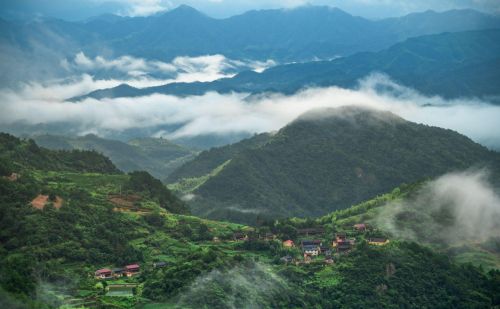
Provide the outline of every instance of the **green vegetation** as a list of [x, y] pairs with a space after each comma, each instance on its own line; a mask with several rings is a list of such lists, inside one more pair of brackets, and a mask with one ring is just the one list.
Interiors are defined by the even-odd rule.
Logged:
[[44, 148], [40, 148], [33, 140], [20, 140], [11, 135], [4, 133], [0, 133], [0, 164], [2, 173], [6, 174], [8, 170], [17, 171], [21, 168], [29, 168], [43, 170], [51, 170], [110, 173], [119, 173], [119, 171], [108, 158], [94, 151], [81, 151], [77, 150], [65, 151], [52, 151]]
[[239, 142], [221, 147], [215, 148], [201, 152], [196, 158], [197, 159], [183, 165], [177, 169], [168, 177], [167, 181], [170, 183], [174, 183], [182, 179], [201, 177], [210, 173], [214, 170], [240, 153], [246, 150], [259, 148], [267, 143], [271, 139], [271, 135], [266, 133], [255, 135], [251, 138], [245, 139]]
[[123, 189], [140, 193], [144, 197], [155, 200], [160, 206], [174, 213], [180, 213], [185, 214], [190, 213], [186, 205], [175, 197], [160, 181], [154, 178], [146, 172], [130, 172], [130, 178]]
[[213, 170], [209, 174], [198, 177], [190, 178], [184, 178], [179, 182], [168, 185], [169, 189], [175, 192], [179, 192], [185, 194], [192, 192], [204, 184], [209, 178], [217, 176], [223, 169], [226, 165], [230, 163], [231, 160], [227, 160], [227, 161], [218, 166]]
[[205, 175], [221, 162], [221, 153], [225, 159], [231, 155], [231, 160], [217, 175], [191, 185], [172, 187], [178, 190], [185, 190], [197, 195], [190, 203], [193, 213], [210, 218], [229, 220], [237, 222], [254, 223], [261, 219], [292, 216], [307, 217], [320, 216], [337, 209], [343, 209], [388, 191], [402, 183], [411, 183], [448, 172], [473, 166], [490, 165], [497, 176], [500, 159], [500, 155], [453, 131], [408, 122], [392, 114], [359, 108], [342, 108], [312, 112], [291, 123], [263, 142], [253, 143], [252, 139], [233, 145], [205, 152], [179, 169], [171, 177], [187, 176], [185, 183], [191, 183], [191, 177]]
[[[385, 235], [383, 230], [374, 230], [363, 233], [352, 231], [352, 220], [371, 216], [387, 202], [409, 198], [422, 184], [405, 185], [375, 199], [315, 220], [296, 218], [262, 222], [257, 229], [230, 223], [212, 221], [173, 212], [185, 212], [183, 205], [160, 182], [145, 172], [135, 172], [130, 174], [74, 172], [72, 164], [67, 165], [71, 169], [51, 171], [33, 168], [33, 164], [23, 165], [18, 161], [12, 163], [12, 171], [22, 175], [17, 179], [0, 178], [0, 306], [8, 308], [77, 308], [82, 307], [125, 308], [230, 308], [238, 307], [343, 308], [403, 307], [408, 308], [486, 308], [499, 306], [500, 271], [487, 271], [468, 265], [457, 265], [445, 255], [413, 243], [391, 240], [390, 244], [378, 247], [366, 244], [367, 237]], [[306, 237], [299, 235], [301, 228], [323, 227], [323, 233], [316, 236], [329, 245], [335, 232], [347, 231], [357, 244], [349, 254], [333, 254], [333, 264], [325, 264], [322, 257], [315, 258], [309, 263], [302, 262], [300, 248], [284, 248], [280, 240], [292, 238], [297, 244]], [[135, 276], [104, 280], [96, 280], [92, 275], [96, 269], [121, 267], [133, 263], [140, 263], [141, 273]], [[33, 207], [29, 203], [39, 194], [63, 198], [63, 205], [56, 210], [51, 197], [41, 210]], [[287, 254], [299, 263], [284, 263], [279, 259]], [[487, 250], [498, 248], [495, 241], [481, 245]], [[235, 233], [248, 235], [248, 240], [234, 241]], [[15, 151], [23, 151], [22, 147], [1, 158], [17, 158]], [[165, 262], [162, 268], [154, 268], [153, 262]], [[271, 238], [261, 237], [270, 234]]]
[[120, 169], [126, 172], [142, 170], [147, 171], [160, 180], [165, 180], [168, 175], [175, 169], [193, 157], [195, 152], [185, 147], [174, 144], [166, 139], [156, 138], [149, 138], [133, 139], [127, 143], [119, 141], [101, 138], [95, 135], [90, 134], [82, 137], [72, 137], [53, 135], [37, 135], [33, 137], [37, 144], [48, 149], [59, 150], [91, 150], [96, 151], [110, 158], [113, 163]]

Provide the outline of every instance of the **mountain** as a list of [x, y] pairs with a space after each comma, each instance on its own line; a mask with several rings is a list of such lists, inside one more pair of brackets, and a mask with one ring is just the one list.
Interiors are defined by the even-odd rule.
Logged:
[[34, 141], [39, 145], [50, 149], [61, 150], [70, 150], [74, 149], [87, 150], [94, 150], [110, 158], [113, 163], [120, 169], [126, 172], [141, 170], [147, 171], [157, 178], [164, 180], [169, 174], [169, 173], [194, 156], [195, 152], [185, 147], [174, 144], [167, 140], [151, 138], [134, 139], [127, 143], [115, 140], [104, 139], [92, 134], [79, 137], [73, 137], [50, 135], [33, 135]]
[[[116, 51], [126, 50], [134, 55], [149, 58], [166, 59], [181, 55], [197, 56], [207, 54], [222, 54], [233, 59], [274, 59], [282, 62], [312, 60], [317, 58], [322, 59], [348, 55], [356, 52], [379, 50], [410, 37], [436, 33], [495, 28], [500, 28], [500, 18], [469, 10], [456, 10], [439, 13], [430, 11], [379, 21], [374, 21], [351, 15], [339, 9], [325, 6], [305, 6], [293, 9], [252, 11], [225, 19], [216, 19], [209, 17], [189, 6], [183, 5], [173, 10], [152, 18], [149, 23], [143, 22], [126, 36], [110, 42]], [[109, 28], [122, 28], [125, 23], [139, 23], [132, 18], [118, 23], [111, 23]]]
[[361, 52], [381, 50], [411, 37], [440, 33], [500, 28], [500, 18], [470, 10], [456, 10], [439, 13], [430, 11], [376, 21], [354, 16], [335, 8], [316, 6], [306, 6], [293, 9], [250, 11], [244, 14], [224, 19], [213, 19], [187, 6], [182, 6], [168, 12], [147, 17], [123, 17], [111, 15], [104, 15], [81, 22], [71, 22], [54, 19], [38, 18], [32, 21], [20, 22], [1, 21], [0, 48], [5, 59], [1, 64], [2, 71], [9, 72], [1, 77], [2, 84], [15, 86], [18, 81], [65, 77], [68, 72], [61, 63], [61, 59], [73, 59], [77, 53], [83, 52], [90, 57], [102, 56], [108, 58], [130, 55], [151, 60], [169, 61], [179, 56], [195, 56], [219, 54], [238, 60], [274, 60], [280, 63], [311, 61], [316, 59], [325, 60]]
[[[409, 122], [388, 112], [375, 111], [359, 107], [343, 107], [345, 108], [317, 110], [307, 113], [283, 128], [263, 143], [245, 141], [240, 143], [254, 146], [234, 145], [201, 153], [198, 158], [187, 163], [172, 174], [170, 180], [175, 182], [170, 188], [188, 195], [191, 200], [190, 204], [193, 212], [198, 215], [241, 222], [255, 222], [257, 218], [298, 216], [302, 217], [319, 216], [336, 209], [342, 209], [389, 190], [397, 185], [436, 176], [446, 172], [484, 164], [498, 167], [500, 155], [453, 131]], [[235, 152], [228, 148], [240, 150]]]
[[260, 93], [267, 92], [278, 92], [290, 94], [307, 87], [318, 87], [335, 86], [353, 88], [357, 86], [360, 79], [374, 72], [385, 73], [397, 82], [417, 90], [427, 95], [439, 95], [447, 98], [468, 97], [482, 97], [495, 102], [499, 101], [500, 67], [500, 30], [485, 30], [454, 33], [446, 33], [412, 38], [379, 52], [369, 53], [359, 53], [351, 56], [328, 61], [321, 61], [281, 65], [268, 69], [261, 73], [249, 71], [243, 72], [232, 78], [205, 83], [177, 83], [133, 90], [129, 87], [126, 92], [116, 88], [108, 90], [99, 90], [75, 99], [132, 96], [141, 96], [157, 93], [180, 95], [200, 95], [210, 91], [216, 91], [221, 93], [236, 92]]
[[[256, 308], [331, 307], [354, 308], [384, 308], [396, 303], [409, 308], [494, 307], [499, 305], [500, 273], [453, 262], [448, 256], [415, 243], [392, 239], [388, 245], [372, 246], [366, 241], [380, 231], [370, 231], [365, 234], [343, 228], [345, 222], [339, 213], [323, 221], [291, 219], [256, 228], [225, 222], [211, 221], [172, 211], [181, 204], [160, 182], [144, 172], [135, 172], [128, 175], [104, 172], [87, 173], [87, 169], [55, 170], [34, 168], [50, 158], [55, 166], [78, 166], [80, 158], [66, 158], [64, 164], [58, 156], [39, 157], [27, 156], [21, 165], [14, 164], [25, 152], [26, 142], [3, 134], [0, 143], [0, 156], [8, 160], [18, 178], [0, 177], [0, 307], [7, 308], [111, 307], [124, 309], [137, 308], [232, 308], [250, 305]], [[329, 248], [334, 233], [347, 232], [356, 244], [348, 254], [334, 253], [331, 262], [322, 255], [306, 262], [299, 247], [285, 248], [281, 241], [295, 231], [294, 241], [298, 244], [304, 237], [297, 236], [297, 229], [323, 227], [324, 233], [316, 236]], [[110, 269], [117, 275], [123, 266], [139, 264], [140, 274], [102, 280], [95, 277], [95, 271]], [[284, 263], [281, 258], [288, 255], [298, 263]], [[47, 200], [37, 208], [31, 205], [45, 196]], [[233, 240], [238, 235], [249, 235], [248, 240]], [[273, 241], [261, 236], [272, 234]], [[359, 205], [352, 212], [360, 211]], [[408, 191], [402, 188], [401, 195]]]

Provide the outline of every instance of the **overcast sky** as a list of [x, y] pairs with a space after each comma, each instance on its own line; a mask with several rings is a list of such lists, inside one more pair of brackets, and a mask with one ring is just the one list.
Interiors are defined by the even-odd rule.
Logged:
[[405, 15], [412, 12], [423, 11], [430, 9], [440, 11], [454, 9], [470, 8], [495, 14], [500, 14], [500, 0], [110, 0], [0, 0], [0, 16], [11, 18], [29, 17], [35, 15], [55, 17], [70, 20], [80, 20], [105, 13], [112, 13], [131, 16], [145, 16], [174, 8], [182, 4], [190, 5], [212, 17], [223, 18], [255, 9], [288, 8], [309, 4], [316, 5], [327, 5], [340, 8], [352, 14], [372, 18], [380, 18]]

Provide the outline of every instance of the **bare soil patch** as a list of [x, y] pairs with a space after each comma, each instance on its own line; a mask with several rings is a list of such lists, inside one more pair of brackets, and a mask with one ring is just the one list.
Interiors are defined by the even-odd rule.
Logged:
[[119, 207], [131, 208], [134, 207], [134, 203], [140, 201], [141, 197], [137, 195], [108, 195], [108, 200], [115, 205]]
[[[45, 206], [49, 202], [49, 196], [40, 194], [36, 198], [32, 200], [31, 205], [35, 208], [41, 210], [43, 210]], [[64, 201], [61, 197], [57, 196], [55, 201], [53, 201], [53, 204], [56, 209], [60, 209], [62, 206]]]

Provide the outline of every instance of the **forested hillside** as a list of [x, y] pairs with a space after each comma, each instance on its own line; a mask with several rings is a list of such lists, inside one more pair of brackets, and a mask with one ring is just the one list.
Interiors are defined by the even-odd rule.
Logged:
[[182, 146], [177, 145], [165, 139], [153, 138], [137, 138], [127, 142], [101, 138], [91, 134], [79, 137], [71, 137], [45, 134], [33, 136], [34, 141], [40, 146], [56, 150], [71, 150], [75, 149], [84, 150], [92, 150], [101, 153], [110, 158], [115, 165], [121, 170], [127, 172], [142, 170], [147, 171], [161, 180], [165, 180], [171, 172], [195, 155], [195, 151]]
[[[320, 307], [329, 308], [390, 307], [397, 303], [412, 308], [432, 307], [485, 308], [499, 305], [498, 292], [500, 273], [496, 271], [485, 272], [469, 265], [459, 266], [445, 256], [417, 244], [393, 240], [386, 246], [373, 246], [366, 243], [370, 235], [352, 231], [347, 219], [366, 212], [382, 203], [368, 202], [349, 210], [316, 220], [292, 219], [285, 221], [273, 221], [255, 228], [175, 214], [183, 204], [170, 194], [160, 182], [143, 172], [125, 174], [36, 169], [30, 161], [39, 157], [28, 157], [21, 165], [13, 164], [17, 177], [0, 177], [0, 306], [7, 308], [77, 308], [81, 307], [146, 308], [193, 308], [206, 307], [229, 308], [251, 305], [257, 307]], [[347, 254], [336, 253], [330, 258], [317, 257], [312, 260], [302, 260], [299, 247], [286, 248], [281, 241], [291, 237], [299, 244], [303, 236], [298, 236], [300, 229], [323, 227], [320, 237], [327, 248], [335, 233], [348, 231], [358, 244]], [[120, 271], [121, 265], [140, 265], [141, 271], [129, 277], [99, 279], [94, 273], [97, 269]], [[25, 143], [10, 136], [2, 138], [2, 156], [14, 144]], [[49, 197], [43, 205], [36, 205], [35, 201], [41, 194]], [[404, 196], [412, 187], [393, 193], [391, 197]], [[282, 262], [285, 255], [296, 262]]]
[[[413, 182], [459, 169], [464, 169], [474, 166], [491, 166], [498, 169], [499, 155], [455, 132], [409, 122], [393, 114], [357, 107], [346, 107], [337, 109], [325, 109], [309, 112], [285, 127], [259, 147], [245, 148], [236, 154], [221, 168], [207, 178], [200, 174], [205, 171], [200, 165], [206, 164], [205, 169], [213, 168], [218, 153], [228, 153], [224, 149], [202, 153], [200, 162], [196, 159], [180, 168], [188, 177], [169, 187], [195, 195], [190, 204], [194, 213], [207, 217], [248, 222], [254, 222], [258, 217], [320, 216], [336, 209], [343, 209], [404, 183]], [[197, 183], [196, 187], [186, 186], [185, 182]]]
[[374, 72], [385, 73], [395, 81], [429, 95], [438, 95], [449, 98], [466, 97], [483, 97], [491, 99], [498, 94], [499, 74], [500, 30], [484, 30], [454, 33], [446, 33], [412, 38], [381, 51], [372, 53], [364, 52], [332, 60], [289, 64], [276, 66], [261, 73], [246, 71], [233, 77], [206, 83], [178, 83], [127, 91], [123, 93], [113, 90], [98, 90], [80, 98], [91, 97], [95, 98], [133, 96], [140, 96], [158, 93], [181, 95], [198, 95], [211, 91], [226, 93], [234, 91], [254, 93], [277, 92], [290, 94], [308, 87], [318, 87], [335, 86], [350, 88], [358, 86], [359, 80]]
[[6, 175], [11, 172], [26, 168], [31, 169], [62, 171], [97, 172], [106, 173], [121, 173], [108, 158], [95, 151], [67, 150], [54, 151], [39, 147], [33, 140], [21, 140], [11, 135], [4, 133], [0, 133], [0, 161], [2, 168], [2, 175]]
[[[173, 10], [152, 16], [133, 18], [108, 14], [89, 19], [81, 22], [72, 22], [51, 18], [38, 18], [26, 21], [1, 20], [0, 39], [6, 59], [17, 60], [1, 62], [3, 70], [10, 73], [0, 77], [1, 83], [13, 85], [24, 77], [42, 80], [48, 76], [53, 77], [63, 75], [64, 69], [59, 63], [63, 57], [72, 58], [81, 51], [93, 57], [108, 54], [119, 56], [129, 55], [150, 60], [170, 61], [179, 56], [200, 56], [218, 54], [234, 59], [248, 59], [264, 61], [271, 59], [281, 63], [319, 59], [323, 60], [365, 51], [378, 51], [410, 37], [447, 32], [500, 28], [500, 18], [471, 10], [456, 10], [441, 12], [429, 11], [375, 21], [352, 15], [339, 9], [322, 6], [307, 6], [294, 9], [250, 11], [244, 14], [223, 19], [212, 18], [188, 6], [181, 6]], [[95, 72], [100, 75], [106, 78], [106, 72]]]

